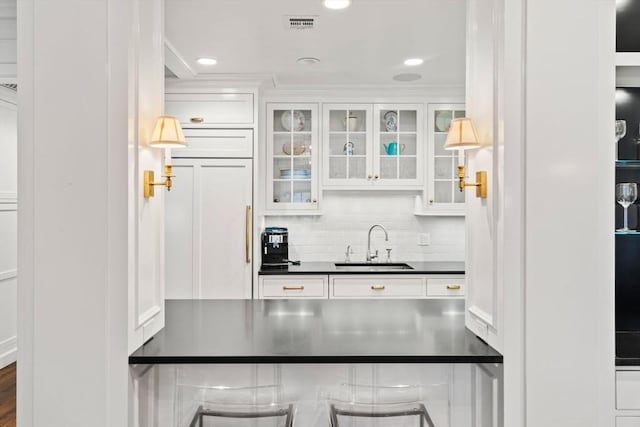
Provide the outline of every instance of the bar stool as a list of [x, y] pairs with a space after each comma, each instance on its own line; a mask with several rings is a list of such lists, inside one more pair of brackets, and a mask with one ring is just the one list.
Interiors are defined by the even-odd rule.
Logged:
[[281, 418], [285, 418], [282, 427], [293, 427], [293, 405], [289, 404], [286, 408], [282, 408], [265, 411], [250, 411], [246, 412], [238, 411], [212, 410], [205, 409], [203, 406], [200, 406], [194, 415], [189, 427], [204, 427], [204, 417], [211, 417], [227, 419], [246, 419]]
[[378, 408], [377, 410], [366, 411], [353, 409], [340, 409], [336, 408], [335, 404], [330, 404], [330, 427], [340, 427], [338, 416], [356, 417], [363, 418], [388, 418], [399, 417], [418, 416], [419, 427], [435, 427], [435, 426], [425, 406], [421, 403], [416, 403], [415, 407], [404, 409], [395, 410]]
[[330, 427], [373, 426], [389, 426], [398, 427], [402, 426], [437, 427], [425, 404], [426, 400], [423, 386], [410, 386], [406, 385], [388, 386], [378, 386], [347, 384], [343, 384], [337, 389], [330, 393], [327, 398]]
[[282, 391], [279, 386], [261, 386], [239, 387], [178, 384], [177, 389], [177, 395], [175, 412], [176, 420], [176, 425], [188, 427], [222, 426], [281, 427], [292, 427], [295, 413], [294, 403], [281, 401]]

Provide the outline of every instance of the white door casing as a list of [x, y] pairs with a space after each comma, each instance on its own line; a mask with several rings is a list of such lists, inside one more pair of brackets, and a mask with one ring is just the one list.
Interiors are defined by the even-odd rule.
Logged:
[[500, 279], [502, 210], [503, 144], [501, 97], [502, 18], [502, 0], [468, 0], [467, 55], [467, 116], [473, 119], [482, 148], [467, 151], [468, 164], [467, 173], [469, 181], [475, 180], [475, 171], [487, 171], [489, 192], [486, 199], [476, 198], [473, 189], [467, 189], [466, 202], [466, 263], [468, 286], [466, 324], [473, 332], [498, 350], [502, 349], [501, 323], [500, 313], [502, 294]]

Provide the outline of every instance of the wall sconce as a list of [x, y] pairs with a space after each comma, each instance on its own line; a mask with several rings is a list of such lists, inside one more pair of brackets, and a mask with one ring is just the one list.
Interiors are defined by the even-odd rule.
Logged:
[[488, 189], [487, 180], [487, 171], [476, 171], [476, 182], [467, 182], [466, 179], [464, 161], [465, 156], [464, 151], [468, 149], [476, 149], [481, 146], [471, 119], [467, 118], [460, 118], [451, 120], [449, 132], [444, 147], [447, 150], [460, 150], [459, 157], [458, 173], [459, 183], [458, 185], [461, 192], [467, 187], [476, 187], [476, 197], [482, 198], [486, 198]]
[[[186, 141], [179, 122], [174, 116], [160, 116], [156, 121], [152, 134], [151, 140], [149, 144], [151, 147], [170, 149], [171, 148], [180, 148], [186, 146]], [[169, 192], [172, 185], [172, 166], [170, 162], [171, 155], [165, 157], [165, 174], [163, 175], [164, 181], [154, 182], [154, 172], [150, 170], [145, 170], [143, 175], [144, 181], [143, 193], [145, 198], [153, 197], [155, 195], [154, 186], [165, 186]]]

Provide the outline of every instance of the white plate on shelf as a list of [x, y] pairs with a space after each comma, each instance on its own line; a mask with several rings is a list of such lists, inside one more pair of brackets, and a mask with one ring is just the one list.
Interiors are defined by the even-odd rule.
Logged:
[[384, 114], [385, 128], [387, 132], [396, 132], [398, 129], [398, 115], [396, 111], [388, 111]]
[[[294, 110], [293, 115], [291, 111], [287, 110], [282, 114], [281, 119], [281, 124], [284, 129], [288, 131], [302, 131], [305, 126], [305, 117], [302, 111]], [[292, 118], [293, 120], [293, 127], [292, 124]]]

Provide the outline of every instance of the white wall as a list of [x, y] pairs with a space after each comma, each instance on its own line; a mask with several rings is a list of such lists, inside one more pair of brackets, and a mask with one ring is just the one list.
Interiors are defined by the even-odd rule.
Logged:
[[[332, 191], [324, 194], [322, 200], [323, 216], [289, 217], [266, 217], [265, 226], [286, 226], [289, 230], [289, 255], [291, 259], [306, 261], [343, 261], [347, 245], [351, 245], [354, 253], [351, 257], [352, 262], [365, 260], [368, 230], [374, 224], [382, 224], [389, 232], [389, 242], [384, 242], [384, 233], [380, 230], [375, 230], [372, 234], [372, 249], [379, 249], [382, 260], [386, 257], [385, 248], [392, 248], [392, 260], [397, 261], [464, 261], [464, 217], [418, 217], [414, 215], [415, 193], [409, 192], [380, 191], [340, 192]], [[427, 246], [417, 246], [419, 233], [430, 233], [431, 244]]]
[[[495, 196], [486, 201], [472, 200], [467, 209], [467, 226], [475, 231], [468, 236], [470, 268], [467, 272], [471, 304], [481, 304], [492, 317], [485, 323], [489, 343], [497, 343], [505, 356], [505, 427], [540, 426], [614, 426], [614, 232], [614, 152], [613, 135], [615, 74], [615, 0], [469, 0], [469, 27], [478, 33], [472, 35], [467, 112], [475, 120], [486, 147], [471, 155], [469, 173], [484, 167], [489, 171], [490, 192]], [[473, 289], [482, 288], [480, 296]]]
[[0, 0], [0, 83], [15, 83], [17, 75], [17, 39], [16, 0]]
[[16, 93], [0, 86], [0, 368], [5, 366], [15, 361], [17, 352], [16, 340], [17, 330], [17, 205], [17, 120]]
[[[142, 170], [148, 168], [160, 172], [159, 153], [145, 148], [153, 121], [162, 108], [163, 86], [162, 49], [163, 2], [159, 0], [59, 0], [55, 1], [21, 0], [18, 5], [18, 60], [21, 69], [18, 84], [19, 181], [18, 262], [21, 280], [18, 295], [19, 336], [18, 393], [18, 425], [25, 427], [122, 426], [129, 425], [128, 390], [134, 387], [127, 360], [130, 343], [143, 343], [145, 329], [159, 327], [147, 308], [162, 307], [161, 281], [163, 221], [161, 197], [147, 202], [140, 200]], [[136, 330], [128, 338], [128, 326]], [[128, 310], [130, 300], [136, 309]], [[128, 324], [128, 316], [137, 315]]]

